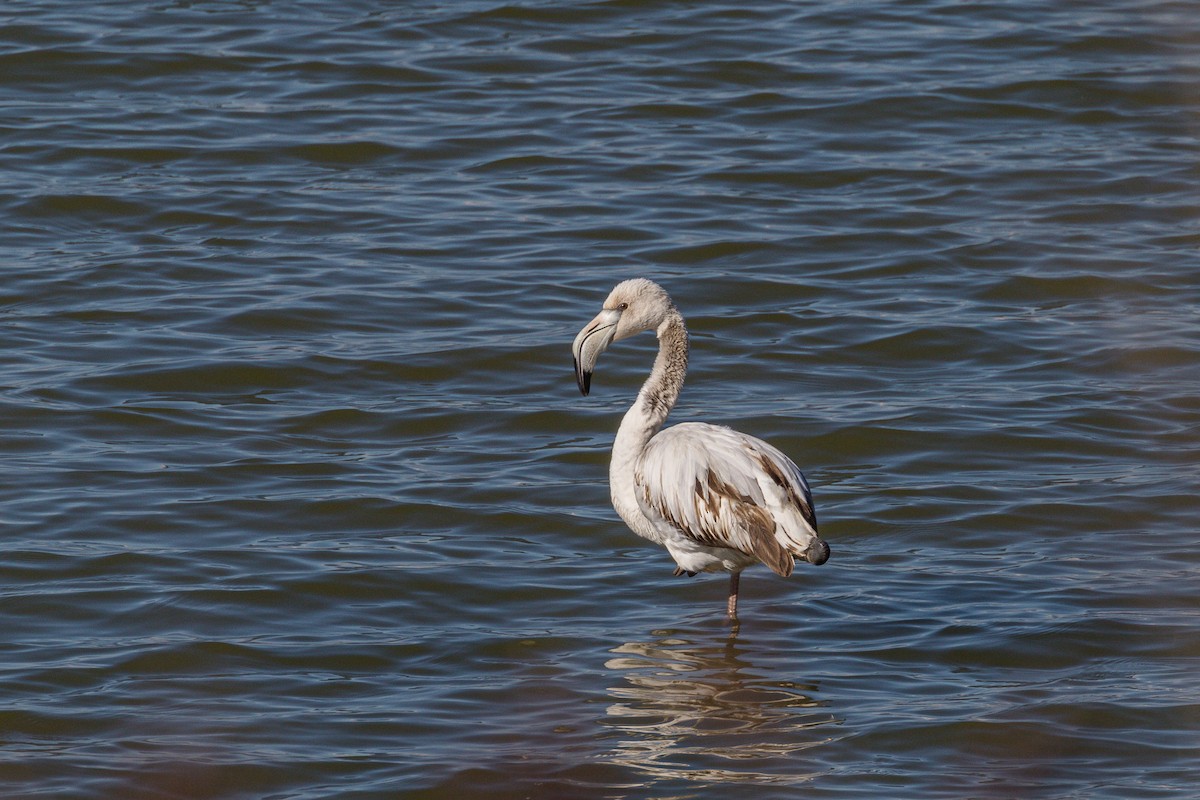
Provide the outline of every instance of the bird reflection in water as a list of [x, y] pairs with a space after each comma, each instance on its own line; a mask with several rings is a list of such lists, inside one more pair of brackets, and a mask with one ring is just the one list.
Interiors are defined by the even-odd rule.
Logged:
[[775, 784], [808, 783], [822, 770], [814, 750], [833, 738], [829, 727], [838, 722], [816, 695], [818, 687], [779, 679], [754, 666], [749, 646], [730, 635], [707, 641], [690, 633], [687, 638], [659, 630], [654, 641], [626, 643], [614, 649], [606, 668], [620, 674], [621, 682], [607, 690], [614, 701], [603, 724], [612, 728], [621, 738], [610, 754], [610, 760], [662, 779], [713, 782], [763, 782]]

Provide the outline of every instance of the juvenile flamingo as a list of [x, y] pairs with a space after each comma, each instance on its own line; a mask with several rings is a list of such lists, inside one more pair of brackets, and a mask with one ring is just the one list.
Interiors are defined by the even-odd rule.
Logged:
[[829, 546], [819, 537], [810, 489], [801, 471], [787, 456], [766, 442], [726, 427], [702, 423], [684, 423], [661, 429], [683, 386], [688, 363], [688, 335], [682, 316], [666, 292], [655, 282], [642, 278], [623, 281], [612, 290], [598, 315], [580, 331], [572, 344], [578, 388], [586, 397], [597, 360], [612, 342], [649, 330], [656, 331], [660, 347], [651, 372], [621, 423], [614, 442], [610, 466], [610, 488], [614, 509], [635, 533], [665, 547], [677, 563], [675, 575], [722, 571], [731, 573], [727, 617], [736, 620], [740, 571], [755, 563], [762, 563], [781, 576], [791, 575], [797, 557], [817, 566], [829, 559]]

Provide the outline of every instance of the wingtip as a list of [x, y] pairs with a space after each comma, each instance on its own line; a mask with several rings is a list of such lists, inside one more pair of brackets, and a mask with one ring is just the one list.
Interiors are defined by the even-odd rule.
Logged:
[[831, 551], [827, 543], [821, 539], [816, 539], [806, 552], [805, 557], [809, 563], [818, 566], [824, 564], [829, 559]]

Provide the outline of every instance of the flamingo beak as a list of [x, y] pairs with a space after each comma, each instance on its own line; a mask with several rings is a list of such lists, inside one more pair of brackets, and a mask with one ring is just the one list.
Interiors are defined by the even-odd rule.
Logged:
[[621, 311], [614, 309], [604, 309], [579, 332], [574, 341], [572, 347], [577, 385], [584, 396], [589, 394], [591, 377], [596, 363], [601, 353], [605, 351], [614, 338], [621, 315]]

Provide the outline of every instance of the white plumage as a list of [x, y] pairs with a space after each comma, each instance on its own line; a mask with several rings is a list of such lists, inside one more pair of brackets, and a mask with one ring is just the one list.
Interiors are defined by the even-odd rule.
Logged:
[[819, 538], [811, 494], [803, 474], [789, 458], [768, 443], [726, 427], [690, 422], [660, 430], [682, 389], [687, 366], [688, 340], [684, 320], [662, 287], [646, 279], [632, 279], [616, 285], [597, 317], [580, 331], [573, 344], [577, 383], [583, 395], [588, 394], [595, 362], [611, 342], [653, 329], [661, 342], [654, 367], [621, 424], [614, 443], [609, 475], [614, 508], [635, 533], [666, 547], [677, 564], [676, 574], [723, 571], [731, 573], [728, 614], [735, 619], [740, 571], [759, 561], [781, 575], [790, 575], [797, 557], [818, 565], [828, 560], [829, 547]]

